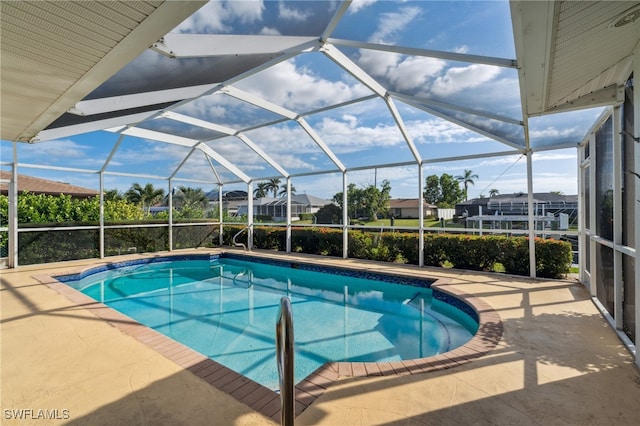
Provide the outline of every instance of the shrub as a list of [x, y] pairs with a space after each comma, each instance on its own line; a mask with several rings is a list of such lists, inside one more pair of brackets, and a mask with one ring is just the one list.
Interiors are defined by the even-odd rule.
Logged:
[[553, 239], [540, 239], [536, 238], [535, 251], [536, 249], [536, 272], [538, 276], [555, 278], [569, 273], [573, 259], [572, 247], [570, 243]]
[[505, 269], [505, 273], [517, 275], [529, 275], [529, 271], [530, 267], [529, 262], [529, 255], [528, 238], [524, 237], [515, 237], [507, 238], [506, 236], [504, 241], [502, 241], [502, 257], [500, 261], [503, 265]]
[[348, 256], [359, 259], [368, 259], [372, 258], [371, 251], [373, 247], [373, 241], [371, 233], [367, 233], [359, 230], [354, 230], [349, 232], [348, 237], [348, 242], [349, 246], [348, 251]]
[[272, 227], [255, 227], [253, 241], [255, 247], [260, 249], [286, 251], [286, 228]]
[[407, 263], [418, 265], [419, 263], [419, 253], [418, 234], [412, 233], [387, 232], [382, 234], [380, 244], [386, 246], [388, 249], [388, 259], [385, 260], [392, 262]]
[[313, 221], [315, 215], [312, 213], [300, 213], [299, 215], [299, 219], [302, 221]]
[[46, 263], [82, 259], [96, 258], [99, 254], [99, 234], [98, 230], [66, 230], [53, 231], [40, 231], [24, 232], [19, 234], [18, 243], [18, 263], [22, 265]]
[[[496, 265], [501, 265], [505, 273], [517, 275], [529, 275], [529, 248], [528, 237], [512, 237], [491, 235], [483, 236], [444, 234], [424, 234], [424, 265], [429, 266], [444, 266], [470, 270], [489, 271], [496, 271]], [[369, 232], [361, 230], [350, 230], [348, 235], [349, 251], [348, 256], [352, 258], [401, 263], [419, 264], [419, 256], [418, 233], [380, 232]], [[333, 228], [292, 228], [292, 250], [296, 252], [342, 257], [342, 230]], [[572, 259], [571, 245], [567, 242], [548, 239], [536, 239], [536, 276], [556, 278], [569, 272]], [[284, 228], [256, 227], [254, 231], [254, 246], [258, 248], [286, 251], [286, 232]], [[241, 227], [236, 230], [226, 229], [225, 244], [229, 244], [232, 237]], [[247, 234], [243, 234], [245, 242]]]

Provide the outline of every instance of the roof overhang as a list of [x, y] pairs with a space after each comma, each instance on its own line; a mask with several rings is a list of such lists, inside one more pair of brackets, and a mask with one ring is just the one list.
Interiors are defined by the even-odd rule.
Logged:
[[2, 52], [1, 70], [2, 104], [2, 119], [0, 123], [0, 138], [5, 140], [28, 141], [145, 50], [201, 7], [207, 1], [179, 1], [149, 0], [143, 1], [42, 2], [1, 2]]
[[518, 1], [511, 0], [511, 11], [523, 106], [526, 115], [531, 116], [598, 106], [620, 104], [624, 99], [624, 86], [632, 71], [634, 51], [639, 48], [640, 32], [640, 2], [616, 1]]

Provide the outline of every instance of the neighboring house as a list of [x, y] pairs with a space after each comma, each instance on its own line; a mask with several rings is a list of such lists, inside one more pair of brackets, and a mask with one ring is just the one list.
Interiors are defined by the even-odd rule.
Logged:
[[[73, 198], [90, 198], [99, 195], [99, 191], [55, 181], [19, 174], [18, 177], [18, 193], [27, 192], [37, 194], [43, 194], [55, 196], [62, 194], [70, 195]], [[11, 180], [11, 172], [5, 171], [0, 171], [0, 180], [3, 180], [0, 184], [0, 194], [4, 195], [8, 195], [8, 183], [4, 182]]]
[[[238, 190], [231, 190], [229, 191], [223, 191], [222, 196], [222, 206], [229, 216], [237, 215], [239, 206], [245, 204], [245, 211], [248, 198], [248, 194], [246, 191]], [[213, 207], [219, 205], [219, 194], [218, 190], [212, 190], [206, 194], [210, 206]]]
[[480, 210], [482, 210], [482, 214], [487, 214], [487, 205], [490, 199], [488, 198], [478, 198], [469, 200], [456, 204], [455, 208], [456, 216], [461, 218], [468, 217], [476, 216], [480, 214]]
[[[253, 215], [270, 216], [274, 222], [279, 222], [286, 221], [287, 211], [286, 197], [278, 198], [265, 197], [254, 200], [253, 205]], [[291, 195], [291, 214], [292, 220], [299, 220], [302, 213], [315, 213], [324, 206], [332, 203], [331, 200], [322, 199], [308, 194]], [[237, 215], [247, 214], [248, 210], [248, 204], [246, 201], [238, 206]]]
[[[393, 199], [389, 200], [389, 207], [391, 215], [396, 218], [419, 218], [419, 198], [413, 198], [411, 199]], [[424, 202], [423, 205], [424, 217], [430, 216], [434, 217], [438, 217], [438, 206]]]
[[[578, 195], [564, 195], [553, 193], [533, 193], [534, 211], [536, 215], [544, 216], [550, 213], [556, 214], [563, 213], [573, 216], [577, 215], [578, 203]], [[510, 215], [527, 215], [528, 211], [528, 199], [527, 194], [521, 193], [516, 194], [510, 194], [500, 195], [490, 198], [487, 207], [489, 214]]]
[[[515, 193], [513, 194], [501, 194], [494, 197], [475, 199], [460, 203], [456, 205], [456, 215], [459, 217], [471, 217], [481, 215], [499, 215], [520, 216], [528, 214], [528, 196], [524, 193]], [[542, 216], [561, 213], [567, 214], [571, 219], [577, 215], [578, 199], [577, 195], [564, 195], [552, 193], [534, 193], [533, 196], [534, 209], [535, 215]], [[482, 208], [481, 214], [480, 207]]]

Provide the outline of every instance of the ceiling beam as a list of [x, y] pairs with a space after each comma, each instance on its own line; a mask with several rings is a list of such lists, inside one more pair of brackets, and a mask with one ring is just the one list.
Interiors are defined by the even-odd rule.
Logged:
[[548, 109], [549, 113], [565, 112], [589, 108], [605, 106], [618, 105], [624, 103], [625, 97], [624, 86], [612, 85], [596, 91], [579, 97], [575, 99], [562, 104], [557, 105]]
[[203, 151], [207, 155], [216, 161], [240, 179], [245, 183], [249, 183], [251, 180], [251, 178], [230, 162], [223, 156], [218, 153], [210, 147], [204, 143], [200, 143], [197, 148]]
[[489, 112], [438, 101], [433, 100], [422, 97], [408, 95], [396, 92], [390, 92], [392, 97], [400, 101], [413, 104], [418, 103], [429, 107], [446, 109], [454, 111], [486, 118], [511, 124], [522, 126], [523, 124], [522, 120], [515, 119], [496, 114]]
[[333, 38], [328, 38], [327, 42], [333, 45], [338, 46], [350, 47], [369, 50], [373, 50], [413, 56], [434, 58], [453, 61], [461, 62], [482, 64], [510, 68], [516, 68], [516, 60], [477, 55], [473, 55], [461, 53], [432, 50], [397, 46], [398, 45], [389, 45]]
[[170, 58], [198, 58], [216, 56], [262, 55], [267, 54], [299, 53], [318, 45], [318, 37], [303, 37], [293, 36], [259, 35], [217, 34], [186, 34], [168, 33], [160, 40], [152, 45], [151, 49]]
[[561, 2], [549, 1], [529, 1], [511, 0], [510, 5], [515, 45], [516, 49], [523, 114], [529, 116], [541, 113], [546, 110], [548, 99], [548, 89], [552, 67], [553, 47], [556, 31], [555, 18], [559, 12]]
[[36, 135], [96, 88], [145, 50], [160, 36], [171, 30], [179, 23], [191, 15], [206, 3], [205, 1], [165, 1], [139, 24], [113, 48], [109, 51], [94, 65], [53, 102], [30, 124], [14, 139], [21, 141], [31, 141]]
[[83, 100], [76, 103], [68, 112], [77, 115], [86, 116], [124, 110], [170, 102], [174, 102], [197, 97], [206, 92], [220, 85], [217, 83], [210, 84], [148, 92], [87, 100]]
[[372, 77], [352, 61], [337, 48], [327, 43], [322, 47], [322, 52], [326, 55], [338, 65], [344, 69], [383, 99], [389, 110], [396, 125], [417, 163], [421, 163], [421, 157], [406, 128], [405, 124], [387, 90]]

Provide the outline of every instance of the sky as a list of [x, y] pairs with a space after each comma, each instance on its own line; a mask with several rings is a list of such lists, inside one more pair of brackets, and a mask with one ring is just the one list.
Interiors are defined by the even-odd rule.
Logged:
[[[447, 173], [457, 177], [469, 169], [476, 177], [469, 189], [469, 198], [485, 195], [493, 188], [502, 193], [527, 192], [526, 159], [513, 148], [525, 145], [522, 128], [511, 121], [523, 119], [516, 71], [512, 68], [400, 54], [335, 44], [343, 56], [389, 91], [410, 139], [424, 163], [422, 176]], [[357, 103], [348, 102], [372, 95], [372, 90], [320, 51], [306, 52], [232, 84], [234, 88], [302, 115], [308, 124], [348, 170], [348, 183], [365, 186], [390, 180], [393, 198], [418, 198], [418, 171], [414, 156], [383, 99], [377, 96]], [[508, 1], [386, 1], [362, 0], [354, 1], [329, 37], [339, 39], [508, 59], [515, 59]], [[280, 116], [218, 92], [180, 107], [173, 111], [239, 130], [291, 175], [296, 192], [329, 199], [342, 190], [342, 177], [333, 161], [299, 124], [289, 121], [266, 125]], [[283, 2], [279, 1], [212, 1], [176, 28], [173, 33], [257, 35], [319, 36], [333, 15], [339, 3], [328, 1]], [[123, 138], [106, 167], [105, 188], [125, 191], [135, 182], [167, 188], [167, 177], [174, 175], [174, 186], [183, 184], [208, 190], [216, 189], [214, 171], [226, 182], [239, 181], [227, 167], [214, 161], [213, 166], [199, 150], [190, 155], [187, 147], [128, 136]], [[19, 173], [99, 189], [97, 173], [116, 147], [118, 133], [99, 131], [32, 144], [17, 144]], [[148, 50], [87, 97], [124, 96], [135, 90], [150, 91], [170, 88], [187, 81], [204, 84], [224, 82], [235, 65], [229, 58], [170, 59]], [[198, 140], [207, 140], [206, 145], [256, 181], [278, 176], [278, 172], [237, 138], [163, 118], [143, 127], [152, 130], [170, 132]], [[531, 145], [535, 148], [577, 145], [603, 110], [596, 109], [529, 119]], [[575, 147], [557, 150], [544, 150], [533, 153], [534, 192], [560, 191], [566, 194], [577, 194], [577, 164]], [[11, 162], [13, 144], [5, 140], [0, 143], [1, 162]], [[470, 114], [445, 106], [450, 105], [490, 113], [491, 117]], [[473, 155], [483, 157], [462, 161], [445, 161], [449, 158]], [[247, 189], [243, 183], [228, 183], [223, 189]], [[36, 164], [57, 167], [52, 171], [28, 166]], [[481, 132], [457, 125], [456, 119], [468, 124]], [[440, 118], [444, 113], [455, 118], [454, 122]], [[426, 100], [417, 106], [405, 100]], [[439, 108], [420, 108], [438, 102]], [[327, 107], [345, 102], [343, 107], [331, 109]], [[507, 151], [510, 155], [488, 156]]]

